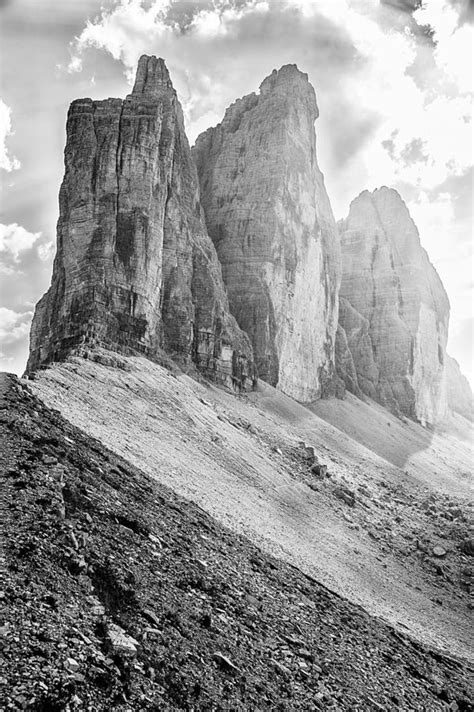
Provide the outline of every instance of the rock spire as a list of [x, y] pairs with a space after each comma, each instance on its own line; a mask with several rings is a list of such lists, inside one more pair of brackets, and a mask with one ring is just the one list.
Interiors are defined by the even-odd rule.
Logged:
[[140, 59], [133, 92], [124, 99], [93, 100], [84, 98], [73, 102], [68, 112], [65, 174], [59, 197], [60, 214], [57, 229], [57, 249], [51, 287], [38, 304], [32, 324], [28, 372], [67, 355], [72, 350], [86, 350], [96, 345], [158, 359], [163, 350], [183, 365], [195, 364], [205, 375], [237, 390], [251, 388], [255, 377], [251, 345], [231, 315], [214, 246], [208, 236], [199, 199], [199, 184], [185, 133], [181, 108], [163, 60], [145, 56]]
[[[449, 302], [441, 280], [420, 243], [418, 231], [403, 200], [395, 190], [383, 187], [371, 193], [365, 190], [352, 202], [347, 219], [340, 223], [342, 266], [340, 324], [345, 333], [357, 375], [357, 386], [362, 392], [395, 411], [426, 424], [431, 424], [444, 415], [446, 408], [444, 377], [449, 316]], [[353, 375], [348, 379], [345, 365], [337, 368], [350, 390], [354, 391]]]
[[294, 65], [286, 65], [266, 78], [261, 85], [259, 94], [250, 94], [238, 100], [228, 108], [221, 123], [200, 135], [193, 150], [201, 186], [201, 198], [208, 228], [222, 266], [231, 311], [251, 340], [260, 377], [301, 402], [311, 401], [334, 389], [334, 354], [337, 323], [337, 299], [340, 276], [340, 262], [337, 230], [321, 172], [317, 164], [314, 122], [318, 115], [315, 92], [306, 75]]

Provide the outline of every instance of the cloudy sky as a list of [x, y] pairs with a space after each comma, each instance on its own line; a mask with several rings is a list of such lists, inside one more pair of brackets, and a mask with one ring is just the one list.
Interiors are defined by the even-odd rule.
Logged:
[[264, 77], [284, 63], [295, 63], [307, 73], [317, 92], [320, 115], [316, 125], [320, 163], [336, 217], [345, 217], [350, 201], [363, 190], [386, 185], [398, 188], [419, 228], [421, 240], [443, 280], [452, 305], [449, 349], [473, 384], [473, 299], [472, 222], [473, 159], [471, 119], [473, 0], [329, 0], [43, 0], [0, 0], [0, 171], [2, 183], [0, 225], [0, 369], [21, 372], [26, 362], [29, 323], [36, 302], [49, 285], [54, 249], [59, 185], [62, 177], [66, 111], [71, 100], [80, 97], [102, 98], [127, 95], [139, 55], [146, 53], [164, 57], [184, 108], [189, 138], [192, 143], [199, 132], [221, 120], [225, 108], [238, 97], [256, 90]]

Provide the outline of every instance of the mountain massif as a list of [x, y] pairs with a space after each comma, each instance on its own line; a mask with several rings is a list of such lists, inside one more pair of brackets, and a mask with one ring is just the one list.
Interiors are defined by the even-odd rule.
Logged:
[[[418, 232], [398, 192], [387, 188], [363, 193], [352, 202], [348, 218], [336, 225], [317, 160], [314, 124], [318, 111], [314, 89], [296, 65], [286, 65], [263, 80], [258, 94], [247, 95], [229, 106], [221, 123], [201, 134], [191, 152], [185, 133], [182, 111], [163, 59], [141, 57], [133, 92], [125, 99], [73, 101], [68, 115], [64, 181], [61, 187], [57, 250], [51, 287], [37, 306], [32, 327], [27, 374], [72, 352], [87, 354], [96, 347], [143, 355], [162, 363], [169, 357], [186, 370], [194, 366], [206, 377], [239, 392], [253, 389], [257, 376], [300, 402], [309, 403], [322, 397], [343, 396], [345, 389], [360, 397], [371, 397], [392, 411], [431, 426], [446, 414], [446, 347], [450, 306], [443, 286], [420, 243]], [[463, 386], [452, 367], [450, 393]]]

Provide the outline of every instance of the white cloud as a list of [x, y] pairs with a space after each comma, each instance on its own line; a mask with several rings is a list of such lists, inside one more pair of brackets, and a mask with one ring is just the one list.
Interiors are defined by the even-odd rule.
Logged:
[[4, 347], [27, 338], [33, 313], [31, 311], [19, 313], [4, 307], [0, 307], [0, 341]]
[[[202, 129], [206, 120], [217, 121], [228, 104], [242, 92], [252, 91], [269, 70], [287, 61], [297, 61], [315, 83], [317, 91], [329, 105], [346, 96], [361, 115], [373, 115], [373, 138], [369, 152], [361, 140], [360, 151], [355, 145], [353, 158], [364, 168], [353, 164], [353, 171], [371, 186], [403, 180], [427, 188], [440, 184], [450, 172], [461, 173], [472, 160], [471, 118], [470, 100], [465, 91], [470, 70], [467, 49], [471, 28], [467, 25], [457, 28], [458, 12], [444, 0], [428, 0], [415, 16], [420, 22], [432, 24], [438, 45], [433, 51], [436, 65], [429, 87], [420, 87], [415, 73], [409, 71], [417, 57], [417, 53], [426, 49], [419, 37], [380, 21], [380, 0], [288, 0], [276, 3], [254, 1], [235, 8], [218, 1], [195, 13], [184, 31], [170, 14], [174, 4], [169, 0], [123, 0], [96, 19], [88, 22], [76, 42], [71, 67], [80, 68], [83, 55], [91, 48], [105, 50], [123, 64], [130, 81], [141, 53], [154, 53], [164, 57], [171, 67], [173, 79], [180, 95], [191, 140]], [[332, 60], [338, 51], [334, 39], [353, 49], [353, 62], [340, 71], [332, 87], [324, 86], [324, 69], [329, 77], [336, 75], [330, 61], [324, 63], [324, 50]], [[322, 148], [327, 170], [336, 169], [338, 135], [334, 126], [330, 149]], [[423, 140], [428, 161], [421, 156], [409, 161], [403, 159], [414, 140]], [[334, 47], [320, 42], [323, 22], [332, 23]], [[390, 155], [382, 144], [387, 141], [394, 143]], [[354, 184], [353, 195], [367, 186]]]
[[[0, 253], [12, 258], [14, 262], [18, 263], [20, 259], [20, 254], [24, 251], [32, 248], [33, 246], [41, 236], [41, 232], [34, 233], [30, 232], [20, 225], [13, 223], [8, 225], [0, 224]], [[46, 245], [40, 247], [40, 255], [41, 259], [46, 259], [50, 255], [42, 256], [43, 251], [47, 249]]]
[[55, 243], [52, 241], [51, 241], [38, 245], [38, 254], [42, 262], [46, 262], [52, 259], [54, 255], [55, 249]]
[[8, 172], [19, 169], [21, 165], [19, 160], [13, 156], [10, 156], [6, 145], [6, 141], [8, 136], [12, 135], [11, 118], [11, 109], [0, 98], [0, 168]]

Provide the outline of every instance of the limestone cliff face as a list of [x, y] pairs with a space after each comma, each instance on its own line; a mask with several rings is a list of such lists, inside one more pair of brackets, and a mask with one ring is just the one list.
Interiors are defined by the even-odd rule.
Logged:
[[458, 362], [447, 354], [445, 367], [446, 379], [446, 387], [447, 401], [449, 409], [474, 422], [474, 398], [468, 379], [462, 374]]
[[132, 94], [124, 100], [112, 99], [97, 101], [82, 99], [73, 102], [68, 113], [65, 173], [59, 196], [60, 212], [57, 231], [57, 248], [51, 288], [38, 304], [32, 326], [28, 372], [49, 361], [63, 358], [73, 348], [100, 345], [115, 349], [141, 352], [153, 358], [162, 349], [183, 364], [194, 362], [205, 375], [237, 389], [252, 387], [254, 369], [250, 344], [230, 314], [217, 255], [207, 232], [199, 199], [198, 179], [185, 133], [181, 108], [163, 60], [152, 57], [141, 57]]
[[228, 108], [221, 124], [204, 132], [198, 139], [192, 152], [197, 164], [207, 225], [221, 262], [231, 310], [243, 330], [250, 336], [260, 377], [301, 402], [317, 399], [334, 384], [334, 354], [338, 307], [337, 298], [340, 276], [340, 261], [337, 229], [317, 161], [314, 122], [318, 115], [315, 93], [307, 78], [295, 65], [286, 65], [263, 80], [259, 95], [251, 94], [236, 102]]
[[396, 191], [384, 187], [371, 193], [365, 191], [352, 202], [348, 218], [340, 223], [342, 260], [341, 303], [340, 323], [345, 332], [356, 370], [359, 388], [365, 393], [390, 408], [427, 424], [433, 423], [444, 413], [446, 406], [443, 377], [449, 316], [449, 302], [442, 284], [425, 251], [421, 246], [417, 229], [402, 199]]

